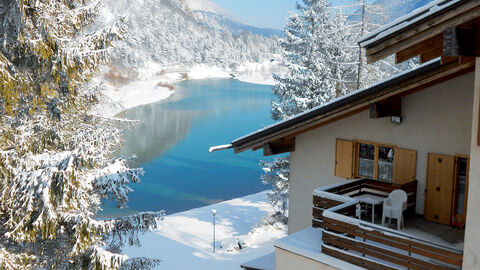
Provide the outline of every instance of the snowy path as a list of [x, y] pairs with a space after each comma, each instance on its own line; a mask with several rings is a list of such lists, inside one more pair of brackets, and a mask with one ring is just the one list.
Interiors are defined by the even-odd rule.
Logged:
[[[162, 263], [156, 269], [169, 269], [173, 270], [190, 269], [240, 269], [240, 264], [274, 251], [273, 242], [287, 234], [284, 227], [263, 226], [252, 228], [260, 223], [263, 217], [272, 213], [272, 209], [266, 200], [266, 191], [259, 193], [184, 212], [167, 216], [156, 231], [148, 233], [140, 237], [142, 247], [127, 247], [124, 252], [131, 257], [139, 256], [162, 259]], [[211, 209], [217, 209], [216, 224], [216, 254], [212, 253], [212, 246], [213, 230]], [[246, 244], [246, 248], [239, 250], [233, 248], [236, 244], [236, 237]]]

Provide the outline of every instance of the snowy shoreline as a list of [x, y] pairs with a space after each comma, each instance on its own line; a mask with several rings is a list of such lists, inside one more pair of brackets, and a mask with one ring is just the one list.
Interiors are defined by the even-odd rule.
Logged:
[[[141, 247], [126, 247], [123, 253], [130, 257], [144, 257], [160, 259], [163, 261], [154, 269], [241, 269], [240, 264], [270, 253], [274, 251], [273, 243], [278, 239], [286, 236], [286, 226], [277, 224], [273, 225], [262, 224], [262, 219], [274, 213], [274, 210], [265, 198], [268, 191], [258, 193], [170, 215], [160, 222], [157, 229], [140, 236]], [[216, 230], [216, 254], [212, 250], [212, 240], [213, 236], [212, 213], [213, 208], [217, 210], [215, 232]], [[244, 248], [238, 250], [238, 242], [241, 242]]]
[[[153, 269], [241, 269], [240, 264], [274, 252], [273, 242], [287, 235], [286, 225], [280, 224], [267, 224], [263, 222], [264, 218], [272, 215], [274, 210], [267, 200], [266, 195], [268, 191], [258, 193], [166, 216], [164, 220], [158, 223], [158, 228], [139, 237], [140, 247], [125, 247], [122, 253], [131, 258], [144, 257], [161, 260], [161, 264]], [[246, 63], [234, 72], [222, 70], [221, 68], [204, 65], [193, 66], [187, 73], [180, 70], [174, 70], [160, 74], [151, 74], [125, 85], [117, 88], [108, 84], [104, 93], [109, 102], [98, 108], [95, 112], [111, 118], [122, 111], [143, 105], [159, 102], [168, 99], [176, 92], [167, 86], [186, 79], [190, 80], [214, 78], [233, 78], [243, 82], [268, 85], [273, 85], [272, 73], [281, 72], [281, 62], [267, 60], [262, 63]], [[212, 213], [213, 208], [219, 211], [216, 216], [216, 254], [212, 250], [212, 240], [213, 236]], [[239, 250], [239, 242], [243, 248]]]
[[164, 87], [164, 85], [170, 85], [185, 80], [192, 80], [214, 78], [230, 78], [249, 83], [269, 85], [274, 85], [272, 74], [282, 72], [281, 62], [276, 60], [267, 60], [260, 63], [255, 62], [244, 63], [234, 71], [224, 70], [218, 67], [203, 64], [195, 66], [187, 71], [182, 71], [178, 70], [158, 75], [154, 73], [150, 75], [122, 86], [116, 87], [107, 82], [104, 93], [108, 101], [94, 109], [95, 113], [107, 117], [113, 117], [123, 111], [139, 106], [155, 103], [167, 99], [176, 92], [168, 87]]

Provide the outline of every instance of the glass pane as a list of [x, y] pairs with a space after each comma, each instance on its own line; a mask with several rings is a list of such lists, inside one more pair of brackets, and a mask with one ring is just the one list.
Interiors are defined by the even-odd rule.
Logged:
[[360, 143], [359, 146], [359, 167], [358, 172], [359, 176], [369, 177], [373, 178], [374, 174], [374, 164], [375, 148], [373, 145]]
[[393, 166], [394, 154], [394, 150], [393, 148], [380, 146], [379, 148], [378, 165], [378, 179], [380, 180], [389, 181], [393, 181]]
[[459, 158], [458, 163], [458, 175], [457, 192], [456, 213], [459, 214], [464, 214], [464, 208], [465, 194], [466, 180], [467, 160], [464, 158]]

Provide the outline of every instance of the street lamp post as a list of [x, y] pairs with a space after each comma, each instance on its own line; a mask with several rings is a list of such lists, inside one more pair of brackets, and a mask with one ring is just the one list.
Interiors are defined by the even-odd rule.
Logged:
[[210, 212], [212, 212], [213, 218], [213, 253], [215, 253], [215, 218], [217, 211], [218, 210], [214, 209]]

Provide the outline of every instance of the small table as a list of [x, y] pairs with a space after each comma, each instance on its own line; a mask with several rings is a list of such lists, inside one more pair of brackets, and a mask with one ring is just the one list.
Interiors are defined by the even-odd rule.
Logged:
[[369, 204], [372, 206], [372, 223], [374, 223], [374, 214], [375, 206], [378, 205], [382, 204], [385, 198], [385, 197], [378, 196], [371, 194], [363, 194], [361, 195], [353, 197], [358, 200], [358, 201], [362, 203]]

